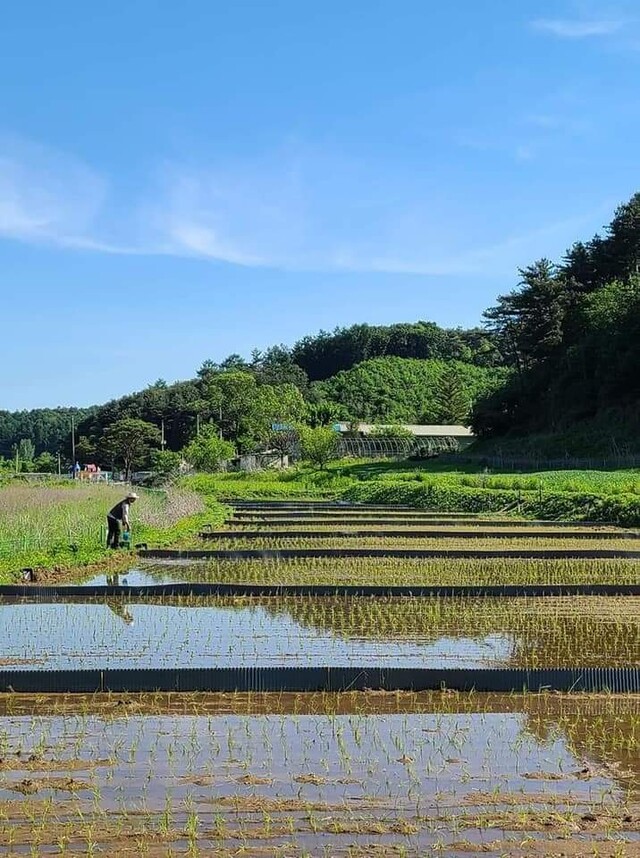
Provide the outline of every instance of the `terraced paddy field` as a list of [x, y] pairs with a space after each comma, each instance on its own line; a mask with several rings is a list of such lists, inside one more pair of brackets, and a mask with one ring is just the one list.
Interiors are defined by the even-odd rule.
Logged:
[[[183, 581], [232, 584], [307, 585], [336, 585], [439, 586], [561, 585], [566, 584], [640, 584], [638, 561], [625, 559], [542, 559], [477, 558], [452, 559], [440, 558], [414, 559], [388, 557], [355, 557], [346, 559], [321, 557], [289, 559], [221, 560], [204, 559], [197, 563], [177, 560], [163, 563], [149, 562], [125, 575], [108, 578], [115, 583], [137, 586]], [[85, 584], [107, 585], [107, 575], [98, 575], [85, 579]]]
[[347, 512], [341, 509], [332, 512], [326, 509], [315, 511], [300, 511], [242, 512], [235, 510], [228, 520], [228, 525], [235, 529], [244, 527], [253, 528], [253, 526], [266, 528], [320, 526], [340, 527], [345, 525], [357, 528], [363, 525], [375, 524], [385, 527], [429, 527], [442, 525], [455, 528], [469, 526], [505, 528], [524, 528], [549, 527], [554, 529], [571, 528], [583, 530], [593, 528], [605, 531], [622, 529], [600, 522], [578, 521], [558, 521], [523, 519], [497, 515], [475, 515], [470, 513], [418, 512], [397, 511], [386, 513], [379, 510]]
[[[264, 550], [295, 549], [331, 549], [352, 548], [361, 550], [370, 548], [379, 550], [394, 549], [451, 550], [495, 551], [523, 549], [528, 550], [610, 550], [640, 552], [640, 538], [594, 538], [591, 532], [588, 540], [580, 537], [560, 540], [554, 537], [522, 535], [510, 533], [508, 539], [500, 536], [474, 538], [472, 547], [466, 538], [442, 536], [426, 537], [420, 536], [370, 536], [348, 537], [341, 534], [311, 537], [281, 535], [248, 537], [237, 534], [231, 539], [223, 537], [216, 539], [212, 549], [232, 551], [245, 549]], [[199, 543], [193, 546], [201, 548], [203, 544]]]
[[[277, 694], [108, 693], [63, 695], [0, 693], [0, 855], [223, 856], [330, 857], [451, 855], [640, 856], [640, 695], [615, 693], [600, 679], [601, 693], [523, 693], [522, 677], [509, 695], [445, 690], [452, 673], [531, 676], [537, 672], [635, 676], [640, 666], [640, 595], [446, 596], [264, 595], [162, 596], [147, 588], [173, 582], [222, 585], [387, 585], [391, 586], [640, 585], [637, 534], [622, 529], [571, 522], [526, 522], [510, 516], [454, 516], [413, 510], [292, 504], [237, 506], [220, 535], [187, 536], [181, 551], [203, 551], [202, 562], [180, 562], [180, 551], [167, 552], [167, 563], [139, 557], [125, 575], [95, 573], [79, 576], [79, 583], [92, 585], [91, 596], [35, 587], [18, 596], [0, 596], [0, 688], [23, 676], [51, 678], [56, 670], [138, 676], [153, 690], [157, 672], [246, 668], [249, 679], [263, 671], [295, 677], [296, 670], [340, 668], [376, 677], [375, 670], [442, 671], [436, 692], [408, 693], [360, 683], [360, 692], [291, 694], [286, 689]], [[465, 551], [466, 557], [406, 557], [414, 549]], [[249, 560], [233, 556], [243, 547], [267, 553]], [[438, 528], [440, 535], [393, 534]], [[292, 545], [310, 555], [286, 559]], [[356, 549], [364, 556], [322, 556]], [[490, 556], [513, 549], [531, 556]], [[299, 535], [300, 530], [327, 530], [319, 536]], [[225, 556], [207, 558], [207, 549], [221, 550]], [[548, 551], [564, 551], [563, 559], [549, 559]], [[621, 554], [610, 558], [595, 556], [602, 550]]]
[[397, 532], [403, 534], [415, 532], [421, 534], [440, 533], [446, 535], [450, 533], [478, 534], [489, 533], [504, 534], [508, 536], [511, 532], [538, 534], [547, 538], [554, 536], [563, 538], [566, 534], [580, 536], [586, 539], [596, 539], [608, 534], [616, 536], [637, 536], [639, 531], [615, 528], [592, 524], [589, 528], [571, 524], [561, 525], [555, 522], [530, 522], [465, 519], [454, 520], [435, 519], [427, 522], [420, 521], [416, 523], [403, 519], [398, 522], [391, 522], [387, 519], [365, 519], [365, 522], [342, 521], [334, 522], [323, 518], [317, 522], [311, 519], [292, 519], [274, 522], [235, 520], [230, 523], [234, 526], [219, 531], [205, 530], [200, 534], [214, 540], [218, 535], [234, 533], [246, 534], [257, 532], [262, 534], [279, 533], [310, 533], [318, 532], [328, 534], [335, 532], [346, 535], [364, 535], [378, 532], [389, 535]]
[[242, 557], [268, 560], [272, 552], [281, 552], [281, 559], [306, 558], [367, 556], [409, 559], [412, 554], [427, 559], [432, 555], [475, 557], [481, 558], [500, 554], [547, 559], [570, 557], [640, 557], [640, 533], [635, 530], [586, 522], [527, 521], [503, 514], [494, 516], [430, 512], [395, 507], [384, 510], [379, 507], [295, 504], [253, 503], [234, 509], [224, 528], [204, 527], [198, 538], [182, 543], [182, 556], [203, 559], [209, 551], [212, 558], [234, 560]]
[[477, 696], [435, 693], [419, 695], [131, 695], [99, 698], [11, 697], [0, 700], [0, 833], [3, 855], [215, 856], [422, 856], [428, 854], [518, 856], [636, 856], [640, 845], [639, 778], [640, 710], [636, 698], [550, 695]]

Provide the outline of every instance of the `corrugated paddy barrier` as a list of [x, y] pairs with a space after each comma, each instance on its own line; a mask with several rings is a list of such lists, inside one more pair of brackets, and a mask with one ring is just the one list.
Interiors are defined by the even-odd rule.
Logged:
[[62, 693], [217, 692], [271, 692], [275, 693], [310, 692], [342, 693], [352, 691], [445, 691], [509, 693], [519, 692], [538, 693], [544, 691], [579, 692], [617, 694], [640, 693], [640, 668], [593, 668], [571, 669], [553, 668], [528, 670], [498, 669], [457, 669], [342, 667], [280, 667], [264, 667], [151, 669], [53, 670], [45, 672], [30, 670], [0, 671], [0, 693]]

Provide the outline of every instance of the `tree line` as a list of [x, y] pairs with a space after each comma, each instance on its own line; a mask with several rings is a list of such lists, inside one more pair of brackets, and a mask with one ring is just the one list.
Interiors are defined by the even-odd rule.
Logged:
[[517, 288], [498, 298], [496, 305], [485, 312], [485, 322], [507, 364], [515, 369], [504, 384], [476, 402], [472, 425], [482, 435], [493, 438], [543, 436], [536, 442], [555, 454], [630, 451], [638, 448], [640, 373], [640, 194], [635, 195], [626, 203], [618, 207], [610, 224], [588, 242], [576, 242], [558, 264], [544, 258], [521, 270]]
[[[338, 421], [383, 423], [466, 422], [475, 398], [489, 391], [506, 370], [497, 366], [501, 358], [492, 343], [493, 335], [480, 332], [442, 329], [431, 322], [385, 326], [358, 325], [306, 338], [290, 348], [281, 345], [252, 353], [248, 361], [235, 353], [220, 362], [205, 360], [192, 380], [170, 384], [161, 379], [140, 391], [88, 409], [41, 409], [19, 412], [0, 412], [0, 455], [13, 462], [16, 457], [24, 470], [56, 470], [58, 452], [67, 464], [72, 458], [71, 419], [75, 426], [75, 458], [81, 463], [98, 461], [107, 467], [113, 460], [114, 440], [112, 427], [124, 420], [135, 420], [152, 427], [159, 434], [144, 430], [149, 451], [155, 447], [164, 452], [181, 451], [210, 426], [218, 438], [232, 443], [237, 451], [246, 452], [283, 443], [283, 433], [274, 432], [273, 425], [306, 425], [314, 429]], [[342, 367], [332, 376], [326, 375], [330, 366]], [[302, 363], [323, 380], [313, 380]]]

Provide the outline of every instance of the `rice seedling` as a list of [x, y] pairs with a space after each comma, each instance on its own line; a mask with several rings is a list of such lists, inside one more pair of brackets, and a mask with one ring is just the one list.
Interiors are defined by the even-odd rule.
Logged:
[[637, 561], [621, 559], [566, 559], [484, 558], [480, 557], [459, 559], [439, 558], [350, 557], [346, 559], [321, 557], [288, 559], [226, 560], [208, 560], [201, 563], [155, 565], [150, 562], [144, 564], [145, 581], [161, 583], [176, 580], [230, 583], [283, 584], [368, 585], [402, 586], [423, 585], [446, 586], [527, 584], [536, 585], [599, 583], [638, 584], [639, 574]]
[[[35, 701], [12, 699], [0, 718], [4, 749], [0, 773], [0, 815], [3, 854], [23, 854], [35, 846], [39, 853], [139, 855], [260, 853], [277, 855], [390, 854], [418, 856], [428, 851], [451, 852], [464, 840], [495, 844], [498, 854], [520, 853], [524, 841], [538, 842], [545, 855], [566, 849], [568, 834], [578, 837], [582, 855], [597, 849], [603, 855], [633, 847], [639, 835], [634, 793], [639, 775], [640, 710], [636, 699], [514, 694], [507, 698], [471, 695], [361, 695], [302, 695], [285, 700], [267, 696], [202, 696], [175, 702], [147, 695], [100, 702], [86, 700], [70, 710], [60, 698], [46, 698], [46, 716]], [[46, 780], [49, 765], [72, 774], [79, 771], [96, 790], [78, 790], [69, 801], [54, 799]], [[33, 742], [47, 743], [40, 773], [22, 769]], [[149, 766], [155, 786], [141, 798], [140, 776]], [[11, 790], [30, 776], [35, 790], [27, 794]], [[95, 756], [106, 764], [92, 767]]]
[[527, 532], [548, 531], [558, 533], [577, 531], [582, 534], [597, 533], [619, 533], [626, 532], [619, 528], [598, 523], [585, 527], [585, 523], [575, 522], [525, 521], [518, 519], [486, 518], [416, 518], [398, 515], [394, 518], [348, 517], [319, 517], [307, 516], [299, 518], [265, 517], [246, 519], [233, 519], [227, 523], [227, 529], [240, 533], [247, 531], [275, 531], [282, 532], [306, 530], [321, 530], [339, 533], [351, 531], [376, 529], [382, 533], [388, 530], [426, 530], [430, 529], [475, 531], [490, 530], [510, 532], [517, 531]]
[[[300, 536], [288, 536], [284, 534], [271, 537], [236, 538], [230, 539], [218, 538], [207, 547], [217, 550], [226, 550], [253, 549], [257, 550], [302, 549], [374, 548], [379, 550], [390, 549], [424, 549], [473, 550], [478, 552], [490, 550], [545, 550], [558, 549], [640, 551], [640, 538], [603, 539], [599, 538], [584, 540], [579, 538], [559, 539], [544, 536], [507, 538], [495, 537], [474, 539], [471, 547], [467, 539], [454, 537], [428, 537], [414, 538], [375, 536], [361, 536], [345, 545], [345, 536], [331, 535], [311, 539]], [[198, 542], [194, 542], [193, 546], [199, 548], [204, 547]]]

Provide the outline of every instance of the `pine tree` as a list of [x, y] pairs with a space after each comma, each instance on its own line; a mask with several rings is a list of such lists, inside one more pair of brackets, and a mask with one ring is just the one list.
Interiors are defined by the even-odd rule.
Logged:
[[455, 367], [446, 367], [440, 376], [434, 398], [434, 410], [437, 415], [438, 421], [442, 424], [463, 424], [468, 420], [471, 404], [470, 396], [464, 385], [463, 379]]

